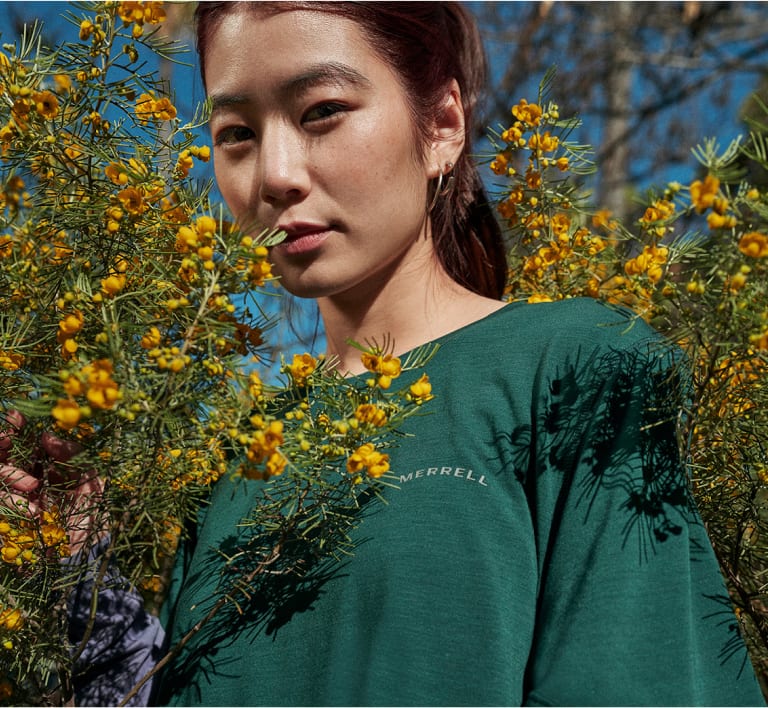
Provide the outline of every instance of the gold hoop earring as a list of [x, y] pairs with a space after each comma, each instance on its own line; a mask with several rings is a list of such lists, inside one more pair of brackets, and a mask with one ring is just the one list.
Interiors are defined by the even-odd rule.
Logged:
[[[445, 172], [441, 170], [438, 175], [437, 182], [433, 196], [427, 211], [427, 213], [431, 213], [434, 209], [439, 198], [447, 196], [452, 191], [454, 184], [454, 176], [451, 172], [454, 166], [452, 162], [448, 161], [445, 165]], [[450, 173], [449, 177], [446, 183], [445, 187], [443, 187], [443, 180], [446, 173]]]

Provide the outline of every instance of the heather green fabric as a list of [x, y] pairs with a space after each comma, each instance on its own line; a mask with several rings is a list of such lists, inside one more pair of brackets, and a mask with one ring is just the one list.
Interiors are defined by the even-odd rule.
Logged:
[[[589, 299], [549, 304], [515, 304], [438, 340], [441, 348], [427, 367], [435, 396], [426, 415], [408, 421], [409, 437], [391, 456], [399, 488], [387, 491], [388, 504], [372, 501], [355, 535], [356, 551], [346, 562], [315, 567], [301, 583], [276, 577], [241, 614], [229, 613], [204, 630], [163, 677], [158, 701], [181, 705], [632, 705], [763, 704], [711, 548], [689, 496], [677, 454], [670, 396], [677, 388], [669, 353], [645, 324]], [[209, 609], [222, 556], [238, 549], [237, 522], [246, 513], [254, 483], [221, 481], [193, 539], [180, 555], [174, 592], [168, 606], [175, 640]]]

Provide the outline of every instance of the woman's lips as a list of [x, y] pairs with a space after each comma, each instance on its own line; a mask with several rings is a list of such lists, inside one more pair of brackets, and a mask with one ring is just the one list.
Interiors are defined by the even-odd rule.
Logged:
[[275, 248], [288, 255], [299, 255], [308, 253], [320, 247], [325, 240], [330, 236], [331, 231], [326, 227], [320, 227], [316, 228], [297, 231], [286, 230], [287, 237], [279, 244]]

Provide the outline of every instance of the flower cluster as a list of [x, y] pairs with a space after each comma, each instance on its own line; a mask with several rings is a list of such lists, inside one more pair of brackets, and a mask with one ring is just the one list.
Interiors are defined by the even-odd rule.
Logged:
[[768, 194], [745, 180], [736, 159], [751, 161], [763, 171], [767, 165], [761, 137], [752, 149], [736, 141], [721, 153], [713, 140], [695, 149], [703, 174], [686, 185], [671, 181], [661, 192], [651, 195], [639, 220], [625, 225], [606, 211], [576, 198], [579, 188], [573, 168], [578, 162], [565, 137], [572, 123], [559, 120], [557, 106], [540, 99], [536, 104], [521, 101], [511, 109], [515, 121], [504, 132], [490, 136], [498, 150], [488, 158], [491, 171], [505, 181], [499, 186], [498, 210], [506, 224], [512, 245], [507, 295], [533, 303], [585, 295], [632, 308], [637, 316], [647, 319], [685, 351], [691, 364], [691, 397], [686, 415], [680, 418], [683, 459], [689, 460], [695, 494], [732, 590], [735, 604], [758, 666], [768, 660], [768, 648], [763, 640], [766, 616], [763, 579], [768, 566], [768, 524], [764, 512], [768, 475], [765, 441], [768, 428]]
[[304, 386], [311, 375], [316, 371], [318, 364], [318, 360], [308, 353], [294, 355], [291, 365], [285, 365], [285, 370], [290, 376], [297, 386]]
[[[557, 103], [530, 103], [524, 99], [511, 109], [515, 121], [501, 133], [491, 137], [498, 149], [489, 164], [494, 173], [507, 179], [496, 208], [509, 230], [515, 245], [511, 253], [507, 295], [512, 298], [524, 297], [532, 303], [577, 296], [599, 297], [613, 303], [637, 306], [650, 316], [653, 287], [660, 277], [660, 270], [666, 263], [666, 253], [660, 248], [627, 260], [625, 267], [617, 267], [627, 238], [605, 211], [596, 211], [590, 222], [576, 202], [570, 178], [586, 171], [588, 164], [584, 148], [571, 145], [564, 136], [574, 127], [574, 121], [561, 119]], [[645, 214], [641, 222], [658, 239], [665, 229], [664, 203], [659, 202]]]
[[0, 519], [0, 558], [3, 563], [19, 567], [37, 564], [42, 556], [50, 555], [51, 549], [59, 556], [64, 557], [69, 555], [68, 536], [57, 509], [53, 508], [44, 511], [38, 523], [26, 519], [10, 516]]
[[[176, 116], [176, 109], [168, 97], [164, 96], [157, 98], [153, 92], [143, 93], [137, 98], [135, 109], [137, 118], [143, 125], [152, 120], [159, 122], [173, 120]], [[181, 159], [188, 157], [188, 152], [183, 158], [180, 154]]]
[[[110, 410], [114, 408], [121, 398], [120, 387], [113, 378], [113, 363], [106, 358], [85, 364], [79, 369], [71, 368], [61, 371], [63, 389], [67, 394], [67, 398], [60, 398], [50, 413], [55, 420], [56, 425], [65, 431], [70, 431], [80, 423], [81, 418], [91, 416], [91, 408]], [[85, 400], [78, 404], [77, 397]]]
[[346, 466], [348, 471], [353, 475], [356, 482], [361, 481], [360, 472], [364, 470], [370, 477], [379, 478], [389, 471], [389, 456], [377, 450], [373, 444], [369, 443], [365, 443], [356, 449], [356, 450], [349, 458]]
[[729, 201], [720, 190], [720, 180], [709, 172], [703, 180], [694, 180], [689, 187], [690, 201], [696, 212], [700, 214], [709, 210], [706, 220], [710, 229], [731, 228], [736, 225], [737, 221], [734, 215], [728, 213]]
[[377, 375], [377, 379], [369, 379], [369, 385], [376, 385], [383, 389], [388, 389], [391, 385], [393, 379], [397, 378], [400, 374], [402, 369], [400, 359], [377, 349], [362, 355], [362, 363], [368, 371]]
[[[68, 645], [65, 593], [78, 578], [80, 555], [65, 565], [59, 560], [88, 533], [88, 518], [98, 519], [91, 536], [107, 531], [109, 548], [129, 580], [150, 592], [163, 592], [165, 561], [178, 535], [217, 479], [231, 469], [246, 478], [269, 480], [269, 496], [254, 500], [252, 518], [310, 527], [320, 508], [343, 525], [329, 522], [320, 552], [334, 553], [343, 540], [362, 483], [376, 489], [383, 466], [369, 455], [371, 473], [357, 481], [346, 463], [367, 443], [385, 455], [397, 428], [418, 404], [432, 397], [423, 381], [415, 390], [385, 390], [404, 367], [387, 353], [367, 351], [376, 361], [380, 388], [335, 376], [323, 360], [299, 354], [283, 367], [285, 382], [267, 385], [262, 378], [273, 349], [266, 337], [273, 322], [263, 313], [262, 298], [275, 287], [268, 249], [280, 236], [235, 224], [195, 179], [196, 166], [210, 160], [211, 148], [200, 142], [197, 120], [185, 124], [161, 81], [140, 66], [170, 46], [146, 28], [162, 23], [166, 13], [158, 2], [103, 2], [87, 6], [88, 17], [70, 15], [76, 39], [49, 52], [35, 34], [0, 54], [0, 252], [0, 435], [3, 457], [39, 476], [34, 505], [17, 506], [18, 495], [0, 480], [0, 642], [22, 616], [0, 674], [0, 702], [38, 704], [71, 698], [58, 690], [68, 686], [78, 648]], [[71, 451], [71, 460], [54, 462], [41, 453], [42, 442], [54, 436]], [[102, 491], [74, 497], [82, 476]], [[277, 498], [286, 499], [287, 508], [273, 514]]]
[[[294, 355], [290, 363], [284, 363], [282, 370], [297, 393], [282, 418], [274, 412], [273, 400], [264, 398], [264, 386], [257, 374], [251, 371], [248, 389], [250, 410], [257, 411], [250, 416], [248, 431], [230, 424], [228, 434], [244, 450], [238, 473], [249, 479], [270, 479], [290, 469], [306, 476], [308, 469], [346, 469], [356, 484], [363, 480], [361, 472], [365, 470], [369, 479], [379, 479], [388, 471], [389, 456], [380, 449], [386, 438], [386, 431], [397, 425], [421, 405], [432, 398], [431, 385], [426, 374], [398, 389], [392, 387], [393, 379], [417, 367], [426, 355], [407, 365], [378, 346], [374, 345], [361, 351], [361, 361], [368, 370], [379, 374], [377, 379], [358, 379], [348, 385], [323, 357], [317, 358], [308, 353]], [[342, 399], [336, 398], [334, 406], [317, 404], [339, 390], [341, 381], [345, 382], [346, 396]], [[306, 456], [311, 451], [317, 456], [313, 463], [308, 463]], [[348, 482], [350, 478], [342, 478], [341, 484]]]
[[276, 419], [265, 421], [262, 416], [256, 414], [249, 419], [254, 429], [248, 434], [238, 433], [238, 442], [246, 447], [246, 462], [241, 465], [239, 470], [242, 475], [248, 478], [266, 479], [282, 474], [285, 468], [287, 460], [280, 450], [285, 441], [283, 433], [283, 421]]
[[750, 231], [741, 236], [738, 246], [740, 251], [745, 255], [751, 258], [756, 259], [768, 258], [768, 235], [758, 231]]
[[133, 25], [131, 33], [133, 37], [137, 39], [142, 36], [145, 24], [154, 25], [162, 23], [166, 19], [166, 15], [163, 3], [156, 0], [140, 1], [142, 0], [124, 0], [118, 4], [117, 12], [125, 27]]

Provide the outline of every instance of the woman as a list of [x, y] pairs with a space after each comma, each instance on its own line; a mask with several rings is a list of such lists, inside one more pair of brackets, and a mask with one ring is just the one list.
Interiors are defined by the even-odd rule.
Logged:
[[[461, 6], [438, 3], [204, 3], [198, 11], [198, 44], [204, 80], [213, 106], [211, 120], [216, 176], [222, 194], [239, 221], [284, 229], [288, 237], [270, 255], [287, 291], [318, 300], [330, 354], [350, 377], [364, 371], [352, 342], [390, 337], [398, 356], [430, 341], [441, 346], [427, 368], [437, 398], [430, 414], [408, 419], [408, 438], [390, 456], [400, 484], [359, 525], [354, 556], [344, 563], [314, 568], [299, 580], [279, 578], [239, 613], [222, 614], [198, 633], [155, 682], [154, 701], [179, 705], [540, 704], [762, 704], [708, 540], [688, 494], [675, 437], [671, 354], [646, 326], [590, 300], [534, 305], [501, 303], [505, 266], [502, 242], [469, 154], [473, 111], [482, 82], [481, 49], [475, 26]], [[225, 552], [241, 543], [239, 521], [248, 511], [253, 484], [222, 481], [180, 557], [166, 611], [170, 647], [209, 610]], [[110, 693], [102, 650], [117, 667], [126, 655], [142, 667], [159, 652], [158, 627], [132, 607], [121, 631], [88, 653], [93, 668], [80, 690], [84, 700], [107, 702]], [[105, 599], [104, 616], [124, 606], [119, 589]]]
[[[198, 12], [198, 46], [205, 85], [213, 106], [211, 121], [217, 183], [236, 218], [286, 230], [287, 237], [270, 255], [287, 291], [318, 300], [330, 354], [350, 376], [364, 371], [351, 342], [390, 336], [398, 356], [429, 341], [441, 346], [427, 370], [438, 398], [432, 414], [410, 420], [407, 430], [416, 436], [391, 454], [401, 487], [389, 493], [389, 504], [363, 519], [354, 557], [342, 566], [303, 581], [251, 616], [200, 634], [161, 681], [158, 698], [175, 704], [674, 704], [762, 702], [742, 646], [725, 662], [726, 647], [738, 642], [717, 566], [686, 489], [662, 390], [670, 385], [668, 356], [650, 330], [594, 302], [504, 306], [500, 300], [505, 268], [501, 240], [468, 153], [474, 107], [482, 82], [478, 33], [465, 10], [441, 3], [344, 3], [202, 4]], [[232, 542], [235, 524], [247, 511], [248, 495], [226, 482], [218, 486], [194, 541], [180, 558], [179, 586], [170, 599], [171, 644], [204, 615], [215, 582], [216, 550]]]

